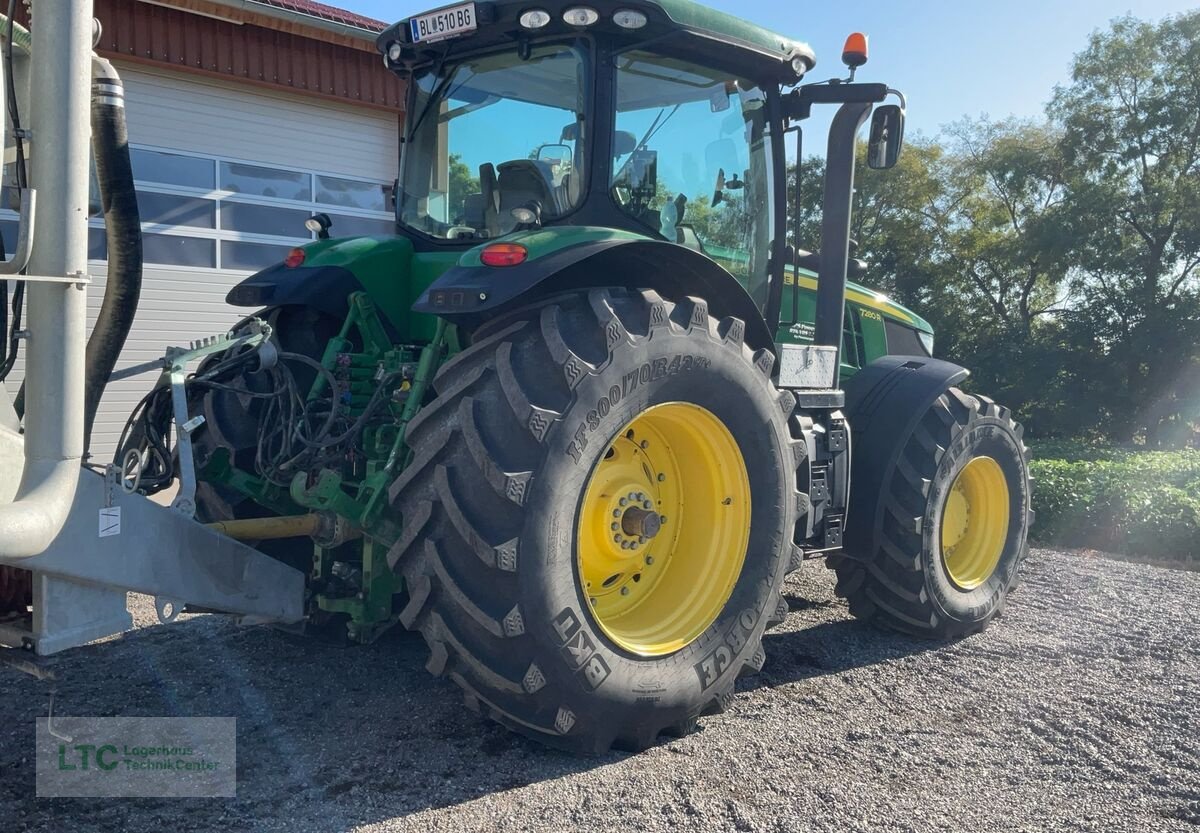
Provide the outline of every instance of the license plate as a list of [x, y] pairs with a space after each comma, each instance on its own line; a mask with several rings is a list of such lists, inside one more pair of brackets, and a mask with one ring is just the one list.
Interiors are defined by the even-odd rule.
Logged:
[[476, 9], [475, 2], [457, 5], [411, 18], [409, 19], [412, 43], [429, 43], [468, 34], [477, 28]]

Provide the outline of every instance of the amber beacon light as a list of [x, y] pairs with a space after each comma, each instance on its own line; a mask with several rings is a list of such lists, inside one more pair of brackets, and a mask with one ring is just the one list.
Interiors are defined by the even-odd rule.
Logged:
[[852, 72], [866, 63], [868, 59], [868, 38], [864, 33], [854, 32], [847, 37], [842, 54], [842, 61]]

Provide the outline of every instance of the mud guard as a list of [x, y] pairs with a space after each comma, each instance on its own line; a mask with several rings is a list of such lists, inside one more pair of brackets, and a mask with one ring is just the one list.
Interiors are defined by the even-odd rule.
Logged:
[[412, 307], [415, 312], [437, 315], [470, 328], [495, 315], [558, 292], [605, 286], [621, 286], [631, 289], [653, 288], [674, 301], [690, 295], [704, 298], [715, 316], [733, 315], [745, 322], [745, 341], [753, 347], [775, 350], [772, 335], [762, 314], [747, 291], [734, 276], [707, 257], [683, 246], [654, 239], [599, 239], [555, 251], [516, 266], [461, 265], [453, 267], [433, 282]]
[[876, 552], [881, 535], [885, 508], [879, 498], [894, 472], [900, 455], [909, 437], [937, 397], [969, 375], [969, 371], [955, 364], [927, 357], [889, 355], [872, 362], [855, 374], [845, 385], [845, 409], [853, 438], [852, 484], [844, 543], [848, 555]]
[[234, 286], [226, 296], [226, 302], [234, 306], [262, 308], [293, 305], [311, 307], [340, 320], [345, 318], [349, 310], [349, 295], [365, 289], [350, 269], [336, 266], [290, 267], [280, 263], [262, 270]]

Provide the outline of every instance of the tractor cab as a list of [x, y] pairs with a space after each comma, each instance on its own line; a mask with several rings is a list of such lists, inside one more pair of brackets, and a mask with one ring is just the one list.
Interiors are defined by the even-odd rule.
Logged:
[[633, 5], [547, 3], [536, 9], [523, 2], [467, 3], [403, 20], [380, 35], [379, 44], [390, 68], [408, 79], [410, 91], [396, 207], [399, 229], [423, 247], [472, 247], [517, 231], [560, 225], [606, 227], [683, 245], [721, 264], [765, 304], [772, 239], [783, 234], [777, 199], [784, 176], [782, 86], [797, 83], [814, 63], [813, 52], [803, 43], [781, 38], [737, 18], [687, 2], [637, 3]]
[[[686, 0], [582, 5], [562, 0], [533, 7], [524, 2], [467, 2], [415, 16], [389, 27], [377, 40], [388, 66], [408, 82], [409, 96], [396, 201], [397, 229], [420, 250], [451, 251], [484, 247], [492, 240], [553, 227], [580, 227], [676, 244], [704, 258], [711, 274], [732, 276], [764, 321], [772, 340], [790, 340], [801, 309], [812, 305], [800, 286], [811, 285], [822, 256], [788, 248], [785, 138], [817, 103], [847, 103], [856, 113], [829, 141], [839, 152], [826, 200], [835, 224], [848, 227], [854, 136], [867, 112], [891, 93], [885, 85], [838, 82], [797, 87], [816, 61], [807, 45]], [[836, 318], [821, 334], [839, 338], [847, 261], [845, 228], [830, 226], [822, 235], [832, 241], [828, 301], [815, 307]], [[902, 109], [878, 107], [868, 161], [878, 168], [894, 163], [902, 138]], [[842, 57], [852, 73], [866, 61], [866, 38], [855, 34]], [[441, 298], [478, 299], [480, 292], [450, 292]], [[420, 311], [471, 313], [428, 304]], [[746, 313], [746, 302], [728, 308]], [[899, 319], [916, 318], [897, 308]]]

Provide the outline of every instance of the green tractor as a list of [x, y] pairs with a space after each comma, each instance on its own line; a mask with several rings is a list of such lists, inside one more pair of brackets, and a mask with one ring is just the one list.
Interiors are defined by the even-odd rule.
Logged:
[[[409, 87], [392, 236], [339, 238], [321, 214], [308, 221], [318, 239], [232, 289], [230, 303], [258, 309], [242, 326], [258, 334], [204, 360], [188, 383], [187, 447], [167, 448], [169, 407], [150, 401], [132, 425], [121, 459], [156, 459], [133, 479], [150, 492], [193, 463], [197, 517], [308, 573], [308, 625], [367, 642], [397, 622], [424, 635], [430, 671], [454, 680], [472, 709], [544, 742], [581, 751], [644, 747], [729, 705], [737, 678], [763, 666], [762, 633], [786, 617], [782, 581], [807, 559], [824, 557], [854, 615], [923, 637], [950, 639], [983, 629], [1001, 609], [1022, 560], [1031, 516], [1027, 451], [1007, 408], [955, 388], [968, 371], [932, 357], [932, 330], [919, 316], [846, 279], [865, 266], [849, 257], [856, 133], [870, 119], [866, 161], [876, 169], [893, 166], [902, 146], [903, 99], [885, 85], [852, 80], [866, 56], [865, 37], [852, 35], [843, 56], [850, 79], [800, 85], [815, 63], [808, 46], [687, 0], [482, 2], [451, 6], [396, 23], [378, 38], [384, 61]], [[821, 234], [809, 253], [788, 244], [787, 137], [820, 104], [839, 105], [829, 133]]]

